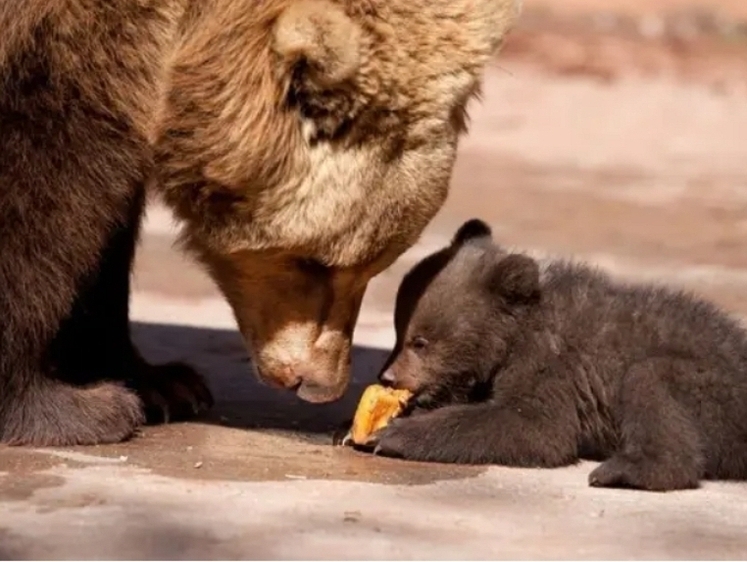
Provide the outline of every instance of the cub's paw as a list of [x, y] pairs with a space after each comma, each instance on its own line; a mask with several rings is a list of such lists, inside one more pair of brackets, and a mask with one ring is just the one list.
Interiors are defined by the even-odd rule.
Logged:
[[373, 454], [382, 456], [412, 460], [436, 460], [434, 446], [431, 442], [431, 438], [429, 424], [423, 422], [423, 416], [413, 418], [395, 418], [385, 427], [372, 435], [371, 443], [374, 447]]
[[181, 421], [192, 418], [212, 408], [214, 400], [210, 391], [203, 377], [190, 366], [179, 362], [175, 362], [155, 366], [144, 364], [135, 378], [130, 382], [130, 386], [135, 390], [144, 402], [146, 418], [148, 423], [168, 423], [174, 421]]
[[621, 455], [615, 455], [592, 471], [589, 476], [589, 486], [596, 487], [628, 488], [652, 491], [666, 491], [697, 488], [699, 484], [699, 480], [696, 467], [677, 466], [648, 459], [631, 459]]

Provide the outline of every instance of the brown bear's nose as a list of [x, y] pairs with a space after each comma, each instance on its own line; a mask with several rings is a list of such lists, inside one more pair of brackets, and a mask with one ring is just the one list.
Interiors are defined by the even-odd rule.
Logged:
[[394, 384], [396, 380], [394, 374], [391, 369], [387, 369], [379, 375], [380, 382], [386, 385], [390, 385]]

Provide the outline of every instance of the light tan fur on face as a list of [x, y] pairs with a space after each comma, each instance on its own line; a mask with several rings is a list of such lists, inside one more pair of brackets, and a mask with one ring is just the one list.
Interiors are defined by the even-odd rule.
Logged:
[[[294, 388], [301, 377], [300, 396], [317, 402], [337, 398], [346, 387], [352, 331], [367, 281], [413, 244], [446, 199], [459, 135], [466, 129], [465, 103], [478, 92], [481, 70], [501, 43], [518, 10], [514, 0], [205, 0], [191, 3], [181, 25], [181, 38], [170, 64], [168, 92], [159, 111], [155, 151], [159, 190], [185, 224], [184, 241], [207, 265], [233, 307], [263, 379]], [[317, 263], [323, 274], [309, 274], [306, 262]]]

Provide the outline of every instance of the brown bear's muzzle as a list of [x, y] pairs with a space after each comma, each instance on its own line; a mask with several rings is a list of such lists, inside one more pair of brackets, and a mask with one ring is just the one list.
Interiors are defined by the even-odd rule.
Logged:
[[295, 391], [300, 399], [314, 403], [329, 402], [340, 398], [347, 388], [350, 377], [351, 335], [323, 327], [320, 335], [318, 326], [314, 323], [292, 325], [277, 334], [273, 340], [264, 344], [255, 343], [251, 346], [254, 352], [254, 364], [257, 376], [268, 385]]
[[271, 386], [295, 391], [305, 401], [318, 403], [336, 400], [346, 391], [350, 377], [350, 362], [353, 333], [370, 272], [329, 268], [296, 266], [293, 260], [263, 256], [247, 252], [233, 255], [230, 259], [212, 261], [210, 270], [233, 308], [239, 327], [251, 353], [255, 372], [259, 379]]

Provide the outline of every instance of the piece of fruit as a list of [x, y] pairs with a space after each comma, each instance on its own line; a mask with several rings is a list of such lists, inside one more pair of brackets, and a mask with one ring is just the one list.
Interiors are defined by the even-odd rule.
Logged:
[[376, 384], [366, 388], [359, 402], [353, 421], [352, 428], [343, 441], [343, 445], [350, 441], [357, 445], [362, 446], [366, 445], [371, 435], [378, 430], [386, 426], [390, 420], [400, 414], [412, 394], [406, 390], [398, 390]]

